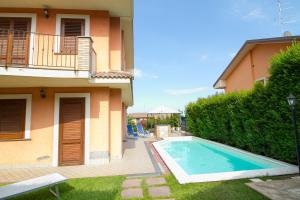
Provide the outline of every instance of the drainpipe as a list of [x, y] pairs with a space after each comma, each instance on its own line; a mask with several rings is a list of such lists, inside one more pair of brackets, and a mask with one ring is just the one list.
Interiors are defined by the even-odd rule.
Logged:
[[252, 51], [251, 49], [249, 55], [250, 53], [250, 59], [251, 71], [252, 81], [254, 84], [255, 80], [255, 71], [254, 66], [255, 68], [253, 61], [253, 56]]

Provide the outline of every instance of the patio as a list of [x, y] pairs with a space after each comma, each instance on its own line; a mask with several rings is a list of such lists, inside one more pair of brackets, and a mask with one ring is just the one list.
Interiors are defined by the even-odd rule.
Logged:
[[160, 175], [160, 169], [154, 160], [152, 156], [146, 146], [146, 141], [153, 141], [153, 138], [140, 138], [137, 140], [128, 139], [124, 144], [124, 152], [122, 160], [115, 160], [106, 165], [83, 166], [75, 166], [53, 167], [38, 167], [6, 169], [0, 169], [0, 183], [6, 183], [15, 182], [32, 178], [56, 172], [61, 174], [69, 178], [75, 178], [92, 177], [105, 176], [124, 175], [128, 176], [151, 175]]
[[299, 176], [296, 176], [291, 178], [282, 180], [277, 180], [257, 181], [258, 182], [247, 183], [248, 186], [272, 200], [279, 200], [283, 199], [288, 200], [295, 200], [300, 199], [300, 180]]

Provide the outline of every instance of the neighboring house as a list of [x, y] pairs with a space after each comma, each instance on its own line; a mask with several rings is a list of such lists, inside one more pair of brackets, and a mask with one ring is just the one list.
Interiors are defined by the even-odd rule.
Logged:
[[133, 105], [132, 77], [133, 63], [133, 0], [34, 0], [28, 1], [12, 0], [0, 2], [0, 149], [0, 167], [82, 165], [107, 163], [113, 159], [120, 159], [123, 153], [122, 139], [126, 133], [126, 108]]
[[293, 41], [300, 41], [300, 36], [288, 36], [286, 37], [268, 38], [264, 39], [250, 40], [246, 41], [239, 51], [230, 63], [225, 70], [214, 84], [214, 89], [224, 89], [226, 93], [236, 91], [244, 90], [248, 90], [252, 88], [257, 81], [261, 82], [265, 84], [268, 79], [269, 75], [269, 70], [271, 58], [276, 54], [290, 46]]
[[175, 114], [175, 115], [179, 115], [182, 113], [179, 110], [175, 109], [162, 105], [160, 106], [159, 106], [151, 110], [147, 113], [148, 115], [148, 117], [152, 117], [158, 119], [156, 118], [161, 118], [166, 119], [164, 118], [170, 117]]
[[136, 124], [143, 121], [147, 121], [147, 113], [131, 113], [127, 115], [136, 123], [134, 124]]

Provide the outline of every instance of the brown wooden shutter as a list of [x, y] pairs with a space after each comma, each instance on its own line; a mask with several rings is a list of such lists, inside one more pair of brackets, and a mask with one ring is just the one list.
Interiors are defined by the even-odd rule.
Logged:
[[1, 64], [28, 64], [29, 48], [30, 31], [30, 27], [31, 19], [29, 18], [0, 18], [0, 54], [1, 58], [0, 60]]
[[0, 57], [0, 64], [4, 65], [5, 64], [6, 64], [7, 55], [8, 43], [8, 39], [11, 22], [10, 19], [6, 18], [0, 18]]
[[24, 138], [25, 125], [26, 105], [26, 99], [12, 99], [8, 100], [0, 100], [0, 139], [20, 139]]
[[29, 43], [29, 39], [30, 33], [29, 35], [30, 27], [30, 19], [26, 18], [18, 18], [13, 21], [12, 44], [12, 58], [11, 63], [14, 64], [28, 64]]
[[61, 24], [61, 29], [62, 41], [61, 48], [63, 53], [68, 53], [72, 54], [77, 53], [77, 49], [76, 51], [77, 45], [77, 36], [82, 36], [85, 34], [84, 31], [84, 19], [62, 19]]

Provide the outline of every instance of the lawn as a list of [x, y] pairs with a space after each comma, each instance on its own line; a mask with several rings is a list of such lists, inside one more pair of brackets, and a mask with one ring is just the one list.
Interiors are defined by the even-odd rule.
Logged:
[[[200, 200], [231, 199], [254, 200], [267, 199], [253, 190], [247, 187], [244, 183], [249, 181], [246, 179], [242, 180], [226, 181], [222, 182], [200, 183], [180, 185], [173, 176], [166, 176], [167, 182], [171, 189], [173, 196], [171, 196], [177, 200]], [[108, 200], [121, 200], [120, 196], [121, 190], [121, 185], [125, 177], [119, 176], [112, 177], [87, 178], [81, 179], [74, 179], [70, 180], [65, 183], [60, 185], [61, 199], [84, 200], [91, 200], [95, 199]], [[18, 198], [14, 198], [14, 200], [21, 199], [30, 200], [41, 199], [46, 200], [55, 199], [49, 192], [47, 188], [28, 194]], [[149, 200], [152, 199], [148, 196], [146, 187], [144, 185], [143, 187], [145, 195], [145, 200]]]
[[180, 185], [174, 177], [175, 176], [168, 176], [167, 181], [169, 185], [176, 200], [217, 200], [240, 200], [238, 199], [245, 200], [262, 200], [267, 198], [258, 193], [244, 184], [250, 181], [247, 179], [229, 181], [225, 181], [205, 183], [199, 183]]

